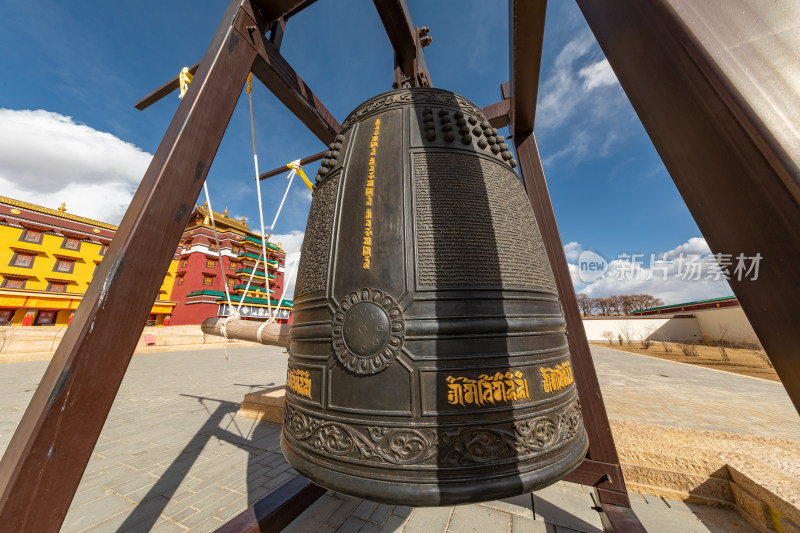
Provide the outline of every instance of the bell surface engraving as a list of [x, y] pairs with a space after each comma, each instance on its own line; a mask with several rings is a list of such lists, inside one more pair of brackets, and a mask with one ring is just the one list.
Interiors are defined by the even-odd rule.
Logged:
[[317, 178], [299, 267], [289, 350], [290, 382], [287, 388], [281, 447], [290, 465], [315, 483], [343, 493], [393, 505], [432, 506], [501, 499], [541, 488], [561, 479], [584, 460], [588, 444], [573, 376], [563, 314], [542, 238], [509, 146], [474, 105], [455, 93], [431, 88], [410, 88], [379, 95], [358, 106], [345, 121]]

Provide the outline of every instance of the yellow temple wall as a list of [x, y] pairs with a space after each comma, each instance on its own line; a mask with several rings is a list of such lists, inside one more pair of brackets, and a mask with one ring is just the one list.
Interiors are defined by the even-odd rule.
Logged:
[[[10, 326], [21, 326], [35, 318], [37, 311], [45, 310], [56, 312], [53, 326], [66, 326], [80, 302], [92, 279], [97, 266], [104, 257], [101, 253], [104, 245], [88, 238], [81, 238], [78, 251], [64, 248], [65, 236], [78, 237], [75, 230], [60, 227], [57, 222], [61, 217], [68, 223], [78, 222], [85, 225], [81, 228], [90, 234], [103, 231], [105, 239], [110, 239], [117, 227], [11, 199], [0, 197], [0, 204], [10, 216], [6, 221], [0, 215], [0, 281], [17, 276], [26, 280], [23, 288], [0, 287], [0, 309], [14, 309]], [[151, 315], [155, 315], [157, 325], [164, 325], [164, 319], [172, 313], [175, 303], [170, 300], [178, 261], [172, 260], [162, 283], [157, 300], [152, 307]], [[46, 227], [53, 228], [50, 232], [43, 232], [40, 243], [21, 240], [25, 229], [17, 225], [25, 224], [26, 214], [31, 211], [37, 216], [43, 214], [49, 217]], [[14, 253], [28, 253], [34, 255], [33, 263], [27, 267], [13, 265]], [[75, 260], [71, 272], [56, 271], [58, 258]], [[65, 292], [48, 291], [48, 285], [54, 281], [67, 283]], [[31, 227], [42, 225], [42, 221], [33, 221]], [[63, 235], [54, 233], [61, 233], [62, 228], [67, 233]], [[23, 222], [16, 222], [17, 217]]]

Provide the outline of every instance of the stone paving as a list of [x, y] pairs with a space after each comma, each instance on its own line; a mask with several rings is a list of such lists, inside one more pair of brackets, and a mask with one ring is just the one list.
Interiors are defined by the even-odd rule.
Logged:
[[654, 358], [596, 346], [591, 348], [609, 418], [669, 425], [800, 440], [800, 418], [781, 383]]
[[[62, 532], [212, 531], [296, 474], [283, 459], [279, 447], [280, 426], [234, 417], [244, 393], [285, 383], [285, 355], [281, 348], [257, 347], [230, 349], [231, 362], [226, 362], [222, 350], [135, 355], [66, 518]], [[612, 418], [798, 438], [797, 414], [774, 383], [593, 347], [603, 392]], [[561, 482], [535, 494], [477, 505], [415, 509], [380, 505], [329, 492], [288, 527], [291, 532], [320, 531], [427, 531], [548, 532], [601, 531], [601, 524], [590, 492], [584, 487]], [[649, 531], [754, 531], [733, 511], [694, 506], [651, 496], [632, 495], [633, 508]], [[0, 364], [0, 451], [4, 451], [45, 368], [46, 362]]]

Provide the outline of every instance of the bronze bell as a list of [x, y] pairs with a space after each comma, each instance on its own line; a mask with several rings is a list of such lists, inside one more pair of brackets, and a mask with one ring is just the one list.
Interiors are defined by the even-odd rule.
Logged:
[[368, 100], [349, 115], [321, 164], [306, 231], [294, 297], [294, 318], [290, 336], [286, 402], [281, 447], [289, 463], [304, 476], [324, 487], [370, 500], [399, 505], [430, 506], [492, 500], [536, 490], [560, 480], [583, 460], [588, 445], [570, 363], [564, 320], [553, 276], [534, 216], [507, 145], [473, 104], [457, 94], [435, 88], [399, 89]]

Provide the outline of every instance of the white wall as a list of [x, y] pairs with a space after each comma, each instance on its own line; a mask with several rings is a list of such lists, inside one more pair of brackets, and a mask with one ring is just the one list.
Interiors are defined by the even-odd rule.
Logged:
[[607, 331], [612, 331], [615, 341], [621, 332], [625, 338], [625, 333], [629, 330], [632, 338], [637, 341], [644, 338], [649, 338], [657, 342], [663, 335], [665, 340], [676, 341], [694, 341], [698, 342], [703, 338], [697, 321], [694, 317], [682, 318], [676, 318], [660, 317], [656, 318], [642, 317], [589, 317], [582, 320], [589, 341], [606, 341], [602, 334]]
[[752, 328], [741, 307], [729, 307], [727, 308], [709, 309], [694, 312], [702, 335], [703, 339], [709, 341], [718, 341], [721, 337], [721, 332], [726, 326], [728, 330], [726, 340], [734, 343], [751, 342], [756, 338]]

